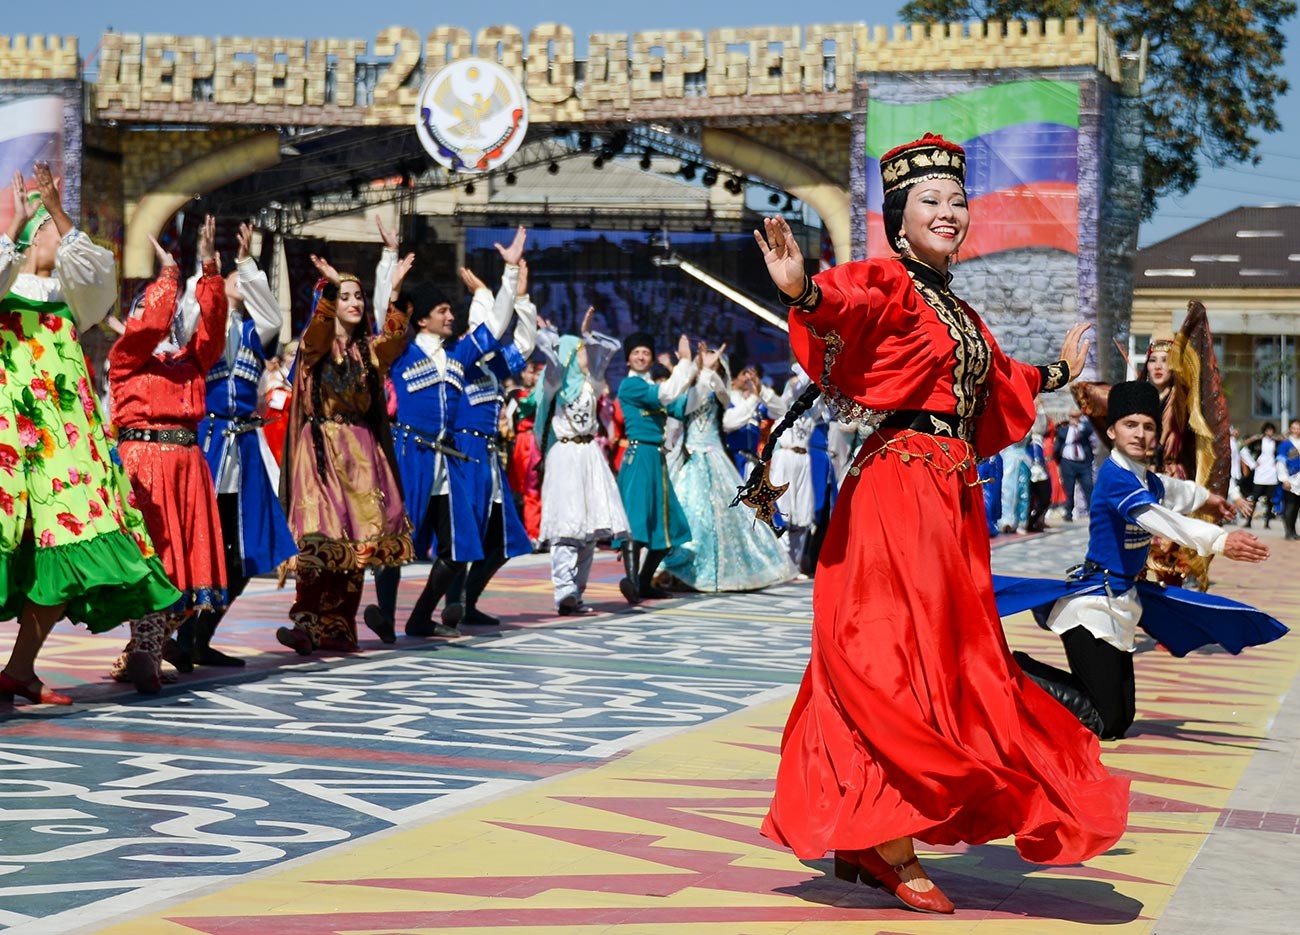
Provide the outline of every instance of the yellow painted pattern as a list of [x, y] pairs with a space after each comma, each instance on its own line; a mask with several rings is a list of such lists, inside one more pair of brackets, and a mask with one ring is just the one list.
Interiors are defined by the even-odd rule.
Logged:
[[[1138, 720], [1132, 739], [1104, 745], [1106, 763], [1134, 780], [1129, 831], [1116, 848], [1081, 867], [1036, 867], [1021, 863], [1008, 843], [921, 853], [935, 878], [958, 906], [957, 916], [940, 919], [906, 912], [883, 893], [827, 878], [828, 860], [803, 864], [758, 836], [757, 826], [766, 808], [788, 699], [764, 705], [639, 749], [601, 766], [533, 784], [517, 794], [415, 827], [381, 835], [263, 874], [109, 930], [120, 935], [179, 935], [192, 932], [496, 933], [708, 933], [712, 935], [854, 935], [934, 931], [1047, 935], [1095, 930], [1099, 923], [1116, 933], [1153, 933], [1156, 922], [1211, 830], [1300, 667], [1300, 640], [1293, 636], [1236, 657], [1211, 652], [1177, 660], [1154, 648], [1137, 656]], [[1249, 600], [1268, 595], [1268, 608], [1293, 626], [1300, 618], [1300, 587], [1276, 589], [1277, 565], [1222, 571], [1228, 582], [1218, 593]], [[1023, 615], [1006, 624], [1011, 645], [1061, 665], [1059, 642]]]

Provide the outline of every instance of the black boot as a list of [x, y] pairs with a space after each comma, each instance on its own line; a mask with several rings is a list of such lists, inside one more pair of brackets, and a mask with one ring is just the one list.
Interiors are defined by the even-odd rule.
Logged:
[[396, 643], [395, 622], [396, 603], [400, 580], [400, 566], [383, 566], [375, 569], [374, 577], [377, 603], [366, 607], [363, 614], [363, 619], [367, 627], [378, 636], [384, 644]]
[[[470, 573], [465, 565], [461, 565], [461, 570], [454, 578], [448, 587], [440, 624], [435, 627], [435, 636], [460, 636], [459, 624], [464, 620], [466, 611], [465, 598], [467, 577]], [[474, 566], [480, 564], [475, 561]]]
[[671, 592], [655, 586], [653, 582], [653, 578], [661, 562], [668, 554], [668, 549], [652, 549], [647, 552], [638, 577], [638, 591], [643, 598], [658, 599], [664, 599], [672, 597]]
[[450, 563], [438, 557], [434, 562], [425, 587], [418, 598], [405, 627], [405, 631], [408, 636], [423, 637], [438, 635], [437, 631], [442, 624], [435, 625], [432, 618], [433, 612], [457, 575], [463, 571], [464, 564], [457, 562]]
[[641, 603], [642, 599], [638, 586], [638, 579], [639, 551], [631, 540], [622, 542], [621, 553], [625, 571], [625, 575], [619, 582], [620, 591], [629, 604], [635, 605]]
[[1088, 729], [1098, 736], [1103, 735], [1104, 721], [1087, 692], [1074, 676], [1034, 659], [1024, 652], [1013, 652], [1013, 657], [1027, 676], [1062, 705]]
[[216, 667], [242, 667], [246, 664], [243, 659], [228, 655], [214, 648], [210, 644], [219, 623], [224, 615], [215, 613], [202, 613], [195, 622], [193, 657], [195, 664]]
[[500, 626], [501, 620], [483, 612], [477, 606], [478, 601], [490, 581], [503, 566], [507, 560], [502, 552], [474, 563], [467, 576], [465, 596], [465, 611], [463, 621], [466, 625], [483, 626]]

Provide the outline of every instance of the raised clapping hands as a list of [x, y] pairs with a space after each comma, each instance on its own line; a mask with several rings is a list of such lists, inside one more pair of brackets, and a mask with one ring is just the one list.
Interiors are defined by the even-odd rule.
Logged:
[[527, 230], [520, 224], [509, 247], [504, 247], [498, 243], [494, 244], [507, 265], [517, 266], [522, 258], [526, 242]]
[[519, 262], [519, 274], [516, 286], [516, 296], [526, 296], [528, 291], [528, 265], [526, 260], [521, 258]]
[[702, 353], [701, 364], [703, 369], [714, 370], [726, 349], [726, 344], [725, 342], [718, 347], [712, 350], [706, 350]]
[[580, 333], [585, 335], [590, 333], [592, 319], [595, 311], [594, 306], [589, 305], [583, 317], [580, 329]]
[[169, 252], [163, 248], [156, 238], [151, 235], [149, 239], [154, 249], [159, 262], [160, 268], [164, 270], [169, 267], [174, 267], [177, 265], [175, 260]]
[[472, 271], [465, 267], [459, 269], [459, 275], [462, 282], [468, 291], [473, 294], [479, 290], [487, 288], [486, 284]]
[[254, 230], [251, 224], [247, 222], [241, 222], [237, 234], [237, 241], [238, 245], [237, 256], [237, 260], [243, 260], [251, 257], [251, 242]]
[[1091, 340], [1083, 337], [1093, 325], [1083, 322], [1078, 322], [1067, 333], [1061, 352], [1061, 358], [1069, 365], [1071, 380], [1075, 379], [1082, 373], [1091, 344]]
[[340, 282], [340, 276], [337, 270], [329, 263], [325, 259], [313, 254], [309, 256], [311, 262], [321, 276], [337, 287]]
[[376, 214], [375, 219], [377, 228], [382, 241], [385, 248], [394, 251], [398, 250], [398, 239], [395, 231], [389, 231], [385, 226], [380, 215]]
[[16, 243], [22, 231], [23, 227], [34, 214], [34, 209], [26, 196], [25, 182], [21, 171], [15, 171], [11, 183], [11, 187], [13, 203], [13, 213], [7, 233], [11, 241]]
[[391, 290], [390, 294], [395, 300], [399, 294], [401, 284], [413, 265], [415, 260], [415, 255], [412, 251], [400, 259], [393, 269], [391, 281]]
[[677, 346], [677, 356], [679, 362], [692, 359], [692, 353], [690, 341], [686, 334], [681, 334]]
[[219, 256], [215, 250], [216, 221], [213, 216], [207, 215], [201, 228], [198, 239], [198, 253], [200, 262], [204, 264], [215, 261], [219, 265]]
[[763, 218], [764, 232], [754, 231], [755, 240], [763, 254], [768, 273], [774, 284], [781, 293], [791, 298], [798, 297], [803, 288], [805, 275], [804, 259], [802, 253], [786, 220], [781, 217]]
[[1267, 546], [1252, 534], [1244, 530], [1239, 529], [1229, 532], [1225, 541], [1224, 555], [1231, 560], [1249, 562], [1261, 562], [1268, 558], [1269, 552]]

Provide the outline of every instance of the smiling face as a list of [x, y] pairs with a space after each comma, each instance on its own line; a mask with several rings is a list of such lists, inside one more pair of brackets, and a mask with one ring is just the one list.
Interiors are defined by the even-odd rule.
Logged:
[[1120, 419], [1107, 429], [1107, 433], [1114, 445], [1115, 449], [1132, 460], [1145, 464], [1154, 453], [1157, 436], [1156, 422], [1151, 416], [1143, 414], [1131, 414]]
[[360, 283], [352, 280], [345, 280], [340, 284], [337, 302], [336, 313], [338, 320], [349, 328], [353, 327], [361, 321], [364, 313], [365, 303]]
[[956, 181], [948, 179], [935, 179], [918, 183], [909, 189], [903, 213], [901, 232], [907, 240], [913, 255], [919, 260], [937, 269], [946, 270], [950, 258], [958, 249], [967, 236], [970, 219], [965, 190]]
[[421, 332], [429, 334], [445, 339], [451, 337], [454, 331], [455, 315], [450, 303], [443, 302], [435, 306], [433, 310], [419, 322], [418, 328]]
[[647, 372], [654, 362], [654, 358], [650, 348], [644, 346], [640, 346], [631, 350], [627, 358], [629, 366], [634, 372], [641, 373]]

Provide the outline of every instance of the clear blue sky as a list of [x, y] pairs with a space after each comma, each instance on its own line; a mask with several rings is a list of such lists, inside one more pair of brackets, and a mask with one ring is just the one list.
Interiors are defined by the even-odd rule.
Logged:
[[[303, 5], [233, 0], [208, 4], [159, 4], [142, 0], [64, 0], [56, 5], [14, 0], [0, 16], [0, 33], [74, 33], [80, 37], [83, 55], [91, 55], [103, 30], [188, 34], [370, 38], [386, 25], [408, 25], [422, 31], [440, 24], [463, 26], [471, 30], [495, 23], [512, 23], [525, 29], [547, 19], [572, 26], [583, 52], [587, 33], [778, 24], [794, 22], [842, 22], [895, 23], [902, 0], [826, 0], [810, 5], [758, 0], [734, 6], [688, 0], [662, 0], [646, 6], [590, 0], [554, 0], [547, 4], [521, 0], [498, 0], [466, 9], [416, 0], [389, 0], [372, 6], [328, 0]], [[1260, 165], [1205, 170], [1201, 184], [1187, 196], [1163, 199], [1155, 218], [1142, 227], [1141, 244], [1153, 243], [1242, 204], [1300, 203], [1300, 27], [1295, 18], [1288, 25], [1287, 74], [1294, 88], [1279, 104], [1283, 130], [1262, 140]], [[367, 10], [380, 15], [378, 19], [366, 18]]]

